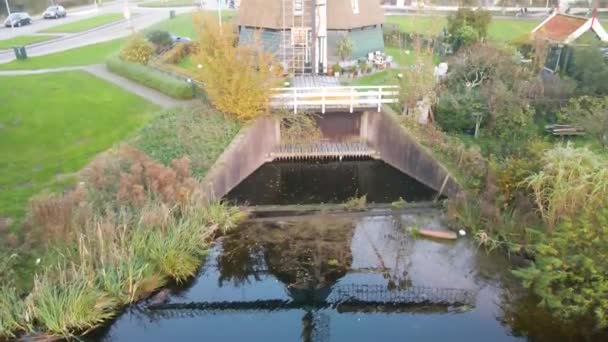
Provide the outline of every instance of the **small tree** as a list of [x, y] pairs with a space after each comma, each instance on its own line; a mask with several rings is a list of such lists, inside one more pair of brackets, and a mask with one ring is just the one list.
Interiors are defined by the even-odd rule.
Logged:
[[339, 39], [337, 46], [337, 51], [338, 55], [342, 61], [349, 59], [352, 55], [354, 47], [354, 45], [352, 41], [349, 37], [345, 36], [344, 36]]
[[479, 9], [474, 11], [468, 8], [459, 8], [457, 12], [449, 15], [447, 18], [447, 30], [450, 36], [450, 41], [453, 45], [454, 50], [457, 50], [461, 47], [470, 45], [486, 38], [488, 28], [492, 18], [490, 12], [485, 10]]
[[147, 64], [151, 58], [154, 53], [154, 50], [150, 43], [140, 34], [136, 34], [131, 36], [124, 47], [122, 49], [120, 53], [120, 58], [125, 61], [142, 64]]
[[567, 74], [577, 81], [579, 86], [579, 93], [586, 95], [608, 95], [608, 82], [605, 81], [608, 79], [608, 63], [597, 45], [593, 45], [575, 48], [572, 61], [567, 68]]
[[409, 68], [403, 69], [400, 79], [400, 100], [403, 107], [404, 114], [408, 113], [409, 110], [417, 105], [418, 101], [427, 101], [429, 106], [435, 105], [436, 97], [435, 87], [437, 83], [434, 72], [435, 67], [432, 50], [428, 48], [424, 48], [420, 41], [414, 41], [414, 47], [415, 61]]
[[220, 28], [215, 17], [204, 14], [197, 14], [195, 18], [195, 24], [199, 29], [199, 50], [194, 59], [203, 66], [198, 73], [198, 77], [204, 82], [207, 95], [215, 107], [224, 112], [232, 114], [242, 121], [251, 120], [266, 112], [271, 89], [275, 83], [276, 79], [273, 71], [278, 67], [271, 55], [254, 46], [262, 46], [254, 43], [250, 46], [242, 46], [237, 44], [237, 39], [232, 26], [226, 23]]

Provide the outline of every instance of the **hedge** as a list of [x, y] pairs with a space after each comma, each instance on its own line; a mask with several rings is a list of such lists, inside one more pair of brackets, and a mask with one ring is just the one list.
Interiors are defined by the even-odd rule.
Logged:
[[194, 96], [191, 85], [184, 81], [162, 72], [141, 64], [126, 62], [117, 57], [110, 57], [106, 62], [107, 68], [112, 72], [156, 90], [174, 98], [185, 99], [192, 99]]

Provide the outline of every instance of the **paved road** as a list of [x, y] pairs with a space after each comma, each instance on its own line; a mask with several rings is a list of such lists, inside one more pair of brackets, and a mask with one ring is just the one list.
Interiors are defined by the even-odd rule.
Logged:
[[122, 2], [114, 1], [99, 7], [93, 5], [71, 8], [67, 8], [68, 16], [64, 18], [48, 20], [42, 19], [40, 14], [32, 17], [33, 21], [32, 25], [12, 28], [8, 27], [0, 26], [0, 40], [3, 40], [15, 37], [15, 36], [36, 34], [40, 31], [48, 29], [52, 27], [80, 20], [101, 14], [116, 12], [122, 12]]
[[[62, 51], [83, 46], [107, 41], [128, 36], [135, 30], [141, 30], [169, 18], [169, 9], [147, 9], [139, 8], [131, 11], [137, 13], [131, 17], [131, 21], [122, 20], [122, 21], [110, 24], [81, 33], [71, 34], [49, 41], [31, 45], [27, 47], [28, 56], [39, 56]], [[0, 64], [9, 62], [15, 59], [12, 50], [0, 50]], [[191, 8], [175, 8], [177, 14], [191, 11]]]

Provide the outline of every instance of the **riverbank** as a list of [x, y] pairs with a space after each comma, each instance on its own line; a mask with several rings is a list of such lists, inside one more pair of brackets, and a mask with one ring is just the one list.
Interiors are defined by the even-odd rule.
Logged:
[[[5, 309], [0, 311], [0, 336], [7, 338], [23, 335], [40, 335], [55, 337], [74, 337], [98, 327], [116, 315], [125, 305], [138, 301], [169, 283], [181, 283], [195, 275], [213, 238], [234, 228], [244, 216], [238, 209], [217, 203], [202, 202], [200, 179], [238, 130], [238, 124], [205, 106], [188, 109], [175, 109], [156, 116], [136, 137], [95, 158], [78, 176], [77, 186], [62, 194], [45, 193], [34, 197], [22, 228], [23, 241], [36, 249], [28, 256], [22, 245], [11, 246], [16, 255], [8, 251], [0, 268], [1, 281], [0, 302]], [[191, 162], [184, 154], [195, 149], [207, 154], [205, 161]], [[184, 140], [186, 130], [193, 130], [198, 133]], [[157, 134], [164, 132], [163, 139], [156, 142]], [[156, 157], [151, 158], [142, 150]]]

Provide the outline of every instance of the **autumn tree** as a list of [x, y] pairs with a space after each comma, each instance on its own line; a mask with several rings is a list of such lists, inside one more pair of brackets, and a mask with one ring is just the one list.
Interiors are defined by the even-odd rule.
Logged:
[[275, 62], [272, 56], [261, 49], [261, 44], [256, 44], [256, 38], [248, 45], [239, 44], [234, 26], [226, 22], [220, 27], [217, 23], [217, 19], [207, 14], [197, 14], [194, 19], [195, 25], [198, 29], [198, 42], [199, 48], [195, 58], [202, 67], [197, 75], [204, 84], [207, 95], [212, 103], [217, 109], [235, 116], [242, 121], [247, 121], [264, 114], [267, 110], [271, 89], [277, 80], [275, 76], [280, 67]]

